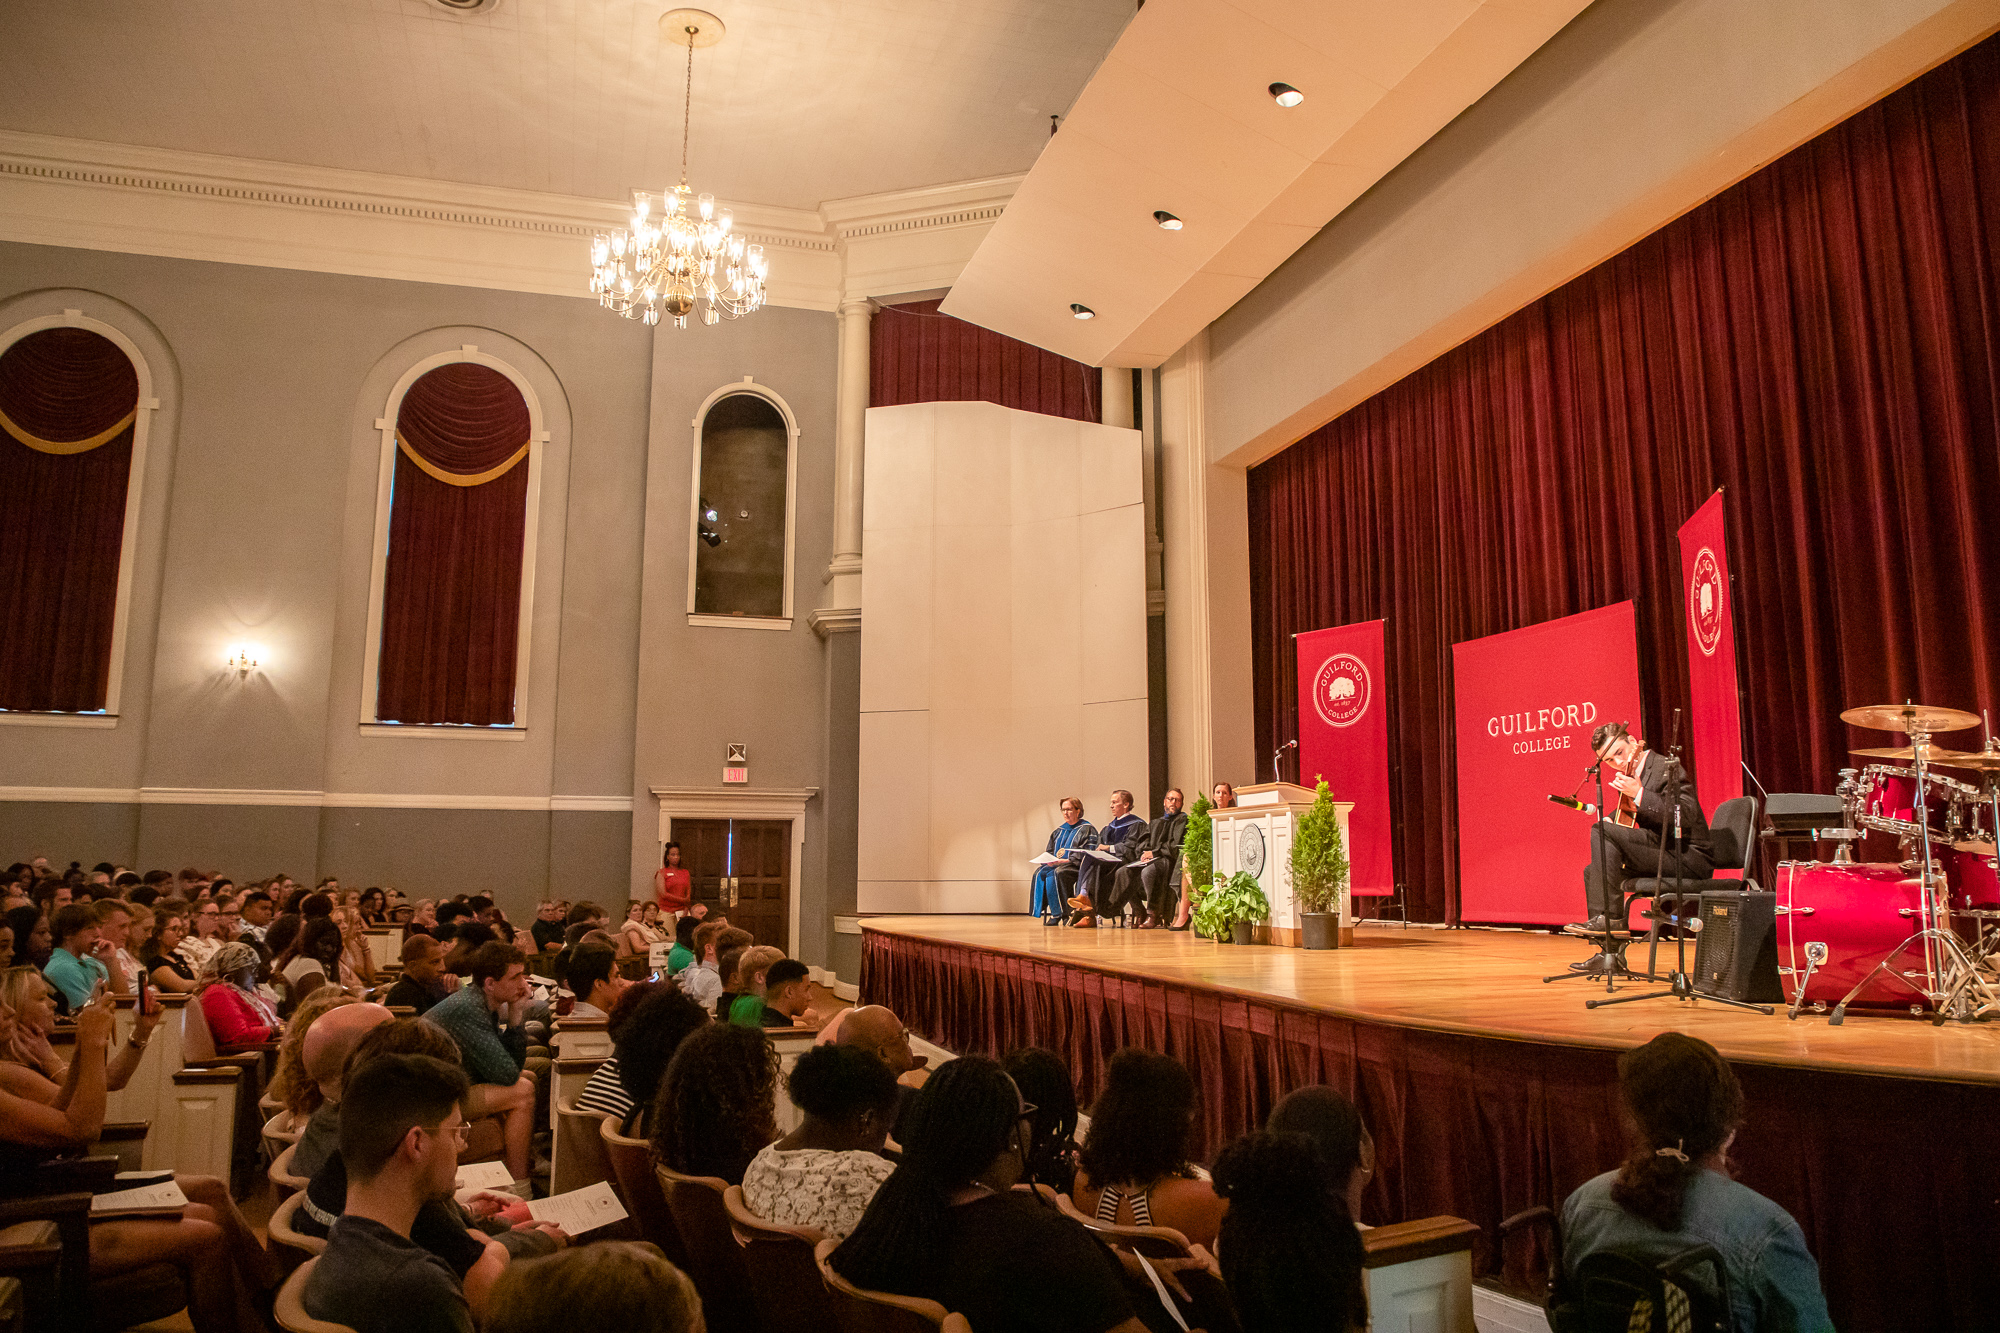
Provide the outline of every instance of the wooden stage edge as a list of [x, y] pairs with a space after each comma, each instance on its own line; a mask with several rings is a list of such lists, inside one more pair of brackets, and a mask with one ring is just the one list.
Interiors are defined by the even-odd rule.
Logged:
[[[1668, 1029], [1708, 1040], [1731, 1061], [1844, 1073], [2000, 1085], [2000, 1023], [1930, 1025], [1903, 1012], [1852, 1010], [1839, 1028], [1809, 1010], [1792, 1022], [1781, 1005], [1771, 1016], [1700, 1000], [1651, 999], [1589, 1011], [1583, 1001], [1605, 995], [1603, 984], [1579, 979], [1541, 982], [1590, 952], [1584, 942], [1537, 932], [1362, 923], [1351, 948], [1321, 952], [1267, 945], [1221, 945], [1180, 932], [1045, 927], [1029, 916], [863, 916], [861, 929], [968, 949], [1056, 962], [1126, 977], [1167, 982], [1360, 1021], [1505, 1040], [1619, 1050], [1631, 1048]], [[1620, 982], [1619, 995], [1661, 989], [1642, 983]], [[1671, 947], [1661, 948], [1661, 971], [1673, 964]], [[1641, 967], [1646, 960], [1643, 944], [1628, 955]]]

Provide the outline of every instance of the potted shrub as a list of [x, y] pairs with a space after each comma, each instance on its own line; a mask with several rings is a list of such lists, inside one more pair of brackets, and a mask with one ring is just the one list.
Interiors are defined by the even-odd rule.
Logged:
[[1328, 784], [1323, 777], [1316, 782], [1314, 805], [1300, 818], [1291, 850], [1289, 863], [1290, 883], [1300, 913], [1303, 946], [1308, 949], [1338, 948], [1340, 908], [1348, 888], [1349, 866], [1335, 806]]
[[[1198, 795], [1190, 811], [1182, 845], [1182, 891], [1188, 902], [1191, 919], [1203, 896], [1213, 885], [1213, 834], [1212, 821], [1209, 813], [1213, 806], [1208, 797]], [[1190, 922], [1199, 933], [1201, 928], [1198, 922]]]
[[1250, 943], [1254, 924], [1269, 917], [1269, 903], [1255, 879], [1248, 872], [1238, 871], [1226, 881], [1219, 882], [1204, 895], [1196, 912], [1195, 923], [1197, 931], [1221, 942]]

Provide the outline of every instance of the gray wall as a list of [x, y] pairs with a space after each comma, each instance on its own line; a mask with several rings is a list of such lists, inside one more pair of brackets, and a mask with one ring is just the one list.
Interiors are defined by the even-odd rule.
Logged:
[[[750, 740], [757, 785], [825, 786], [824, 648], [805, 626], [830, 550], [833, 316], [777, 309], [708, 329], [652, 331], [574, 299], [17, 244], [0, 244], [0, 329], [71, 307], [115, 326], [141, 346], [161, 402], [149, 448], [119, 720], [112, 729], [0, 725], [0, 855], [218, 867], [237, 877], [336, 875], [349, 884], [390, 883], [418, 895], [487, 889], [520, 912], [546, 891], [613, 901], [646, 884], [654, 861], [652, 784], [716, 784], [724, 740]], [[528, 378], [545, 420], [526, 740], [375, 739], [360, 730], [381, 417], [393, 382], [419, 357], [472, 342]], [[794, 633], [690, 629], [684, 620], [691, 414], [712, 389], [752, 374], [788, 398], [802, 427]], [[824, 839], [812, 829], [803, 873], [808, 941], [824, 938]], [[262, 644], [261, 668], [242, 680], [222, 668], [230, 644]], [[579, 796], [634, 809], [575, 808]]]

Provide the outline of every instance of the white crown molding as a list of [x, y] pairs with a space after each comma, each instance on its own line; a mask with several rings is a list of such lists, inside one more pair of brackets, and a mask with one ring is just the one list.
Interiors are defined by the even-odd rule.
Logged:
[[218, 789], [150, 787], [132, 789], [12, 786], [0, 787], [0, 802], [18, 802], [252, 807], [490, 810], [544, 812], [631, 812], [634, 800], [629, 796], [498, 796], [439, 794], [351, 793], [274, 789]]
[[[0, 130], [0, 240], [587, 298], [589, 237], [620, 222], [624, 202]], [[738, 231], [773, 251], [772, 305], [833, 311], [843, 299], [949, 285], [1010, 198], [1021, 177], [1008, 176], [832, 201], [817, 211], [731, 202]]]

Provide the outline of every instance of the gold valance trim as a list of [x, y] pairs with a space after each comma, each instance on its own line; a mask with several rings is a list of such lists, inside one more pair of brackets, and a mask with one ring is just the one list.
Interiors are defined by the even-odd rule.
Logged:
[[492, 481], [503, 475], [527, 457], [531, 443], [523, 443], [517, 451], [495, 467], [477, 474], [457, 474], [444, 471], [423, 457], [412, 447], [398, 430], [395, 436], [400, 451], [426, 474], [445, 484], [461, 487], [473, 487]]
[[0, 410], [0, 428], [27, 447], [50, 455], [70, 455], [84, 453], [110, 442], [132, 425], [136, 417], [136, 407], [110, 427], [90, 437], [74, 441], [57, 441], [44, 439], [29, 433]]

